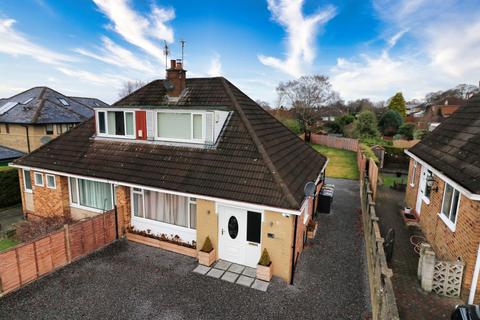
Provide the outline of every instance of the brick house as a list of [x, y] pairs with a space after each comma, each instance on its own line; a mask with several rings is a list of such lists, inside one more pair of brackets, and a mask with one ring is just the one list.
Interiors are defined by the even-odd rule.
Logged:
[[465, 100], [459, 98], [453, 97], [447, 97], [435, 103], [431, 104], [425, 103], [421, 104], [409, 110], [415, 111], [409, 113], [407, 118], [407, 122], [415, 124], [416, 128], [424, 130], [433, 131], [441, 123], [447, 119], [465, 103]]
[[405, 200], [408, 207], [412, 208], [419, 218], [420, 224], [428, 242], [432, 245], [437, 255], [441, 259], [454, 261], [458, 258], [465, 262], [465, 266], [462, 287], [462, 297], [470, 302], [480, 302], [480, 288], [478, 288], [478, 277], [480, 266], [480, 162], [480, 96], [475, 96], [450, 116], [435, 130], [435, 134], [430, 135], [406, 152], [410, 157], [409, 174]]
[[19, 168], [22, 190], [23, 209], [28, 216], [60, 215], [80, 219], [117, 208], [120, 234], [144, 232], [174, 238], [199, 250], [208, 236], [214, 246], [216, 258], [255, 267], [264, 248], [268, 249], [273, 265], [273, 274], [287, 281], [291, 281], [295, 263], [303, 247], [307, 223], [313, 218], [314, 198], [305, 196], [304, 189], [307, 182], [315, 183], [317, 192], [322, 185], [327, 159], [315, 151], [226, 79], [221, 77], [187, 79], [181, 61], [172, 60], [165, 80], [155, 80], [109, 107], [95, 108], [95, 119], [88, 121], [30, 154], [13, 162], [12, 166]]
[[11, 97], [0, 101], [0, 161], [5, 161], [14, 156], [12, 149], [17, 152], [16, 155], [30, 152], [60, 135], [66, 132], [76, 125], [92, 118], [94, 113], [93, 107], [109, 106], [100, 100], [94, 98], [74, 97], [69, 97], [47, 87], [34, 87]]

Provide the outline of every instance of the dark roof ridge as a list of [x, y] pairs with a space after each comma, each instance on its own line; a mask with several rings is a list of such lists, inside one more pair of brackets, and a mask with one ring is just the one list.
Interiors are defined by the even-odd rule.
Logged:
[[245, 126], [256, 146], [265, 163], [271, 172], [273, 177], [285, 195], [288, 202], [291, 206], [296, 207], [299, 205], [281, 177], [280, 176], [274, 164], [270, 158], [262, 143], [250, 123], [245, 114], [231, 90], [229, 85], [227, 84], [227, 80], [223, 77], [219, 77], [224, 87], [227, 94], [230, 98], [235, 109], [237, 111], [242, 122]]
[[34, 116], [32, 118], [32, 123], [36, 123], [40, 114], [43, 109], [45, 102], [44, 96], [46, 92], [47, 88], [48, 87], [43, 87], [39, 97], [38, 98], [40, 101], [39, 106], [35, 112]]

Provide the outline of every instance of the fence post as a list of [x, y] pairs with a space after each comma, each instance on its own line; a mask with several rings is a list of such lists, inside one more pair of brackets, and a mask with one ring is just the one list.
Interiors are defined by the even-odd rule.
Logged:
[[67, 263], [70, 263], [71, 261], [71, 250], [70, 239], [69, 226], [70, 225], [66, 224], [64, 226], [64, 232], [66, 251], [67, 259]]

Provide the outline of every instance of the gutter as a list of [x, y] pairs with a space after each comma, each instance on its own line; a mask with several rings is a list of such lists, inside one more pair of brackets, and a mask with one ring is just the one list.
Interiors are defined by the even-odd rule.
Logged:
[[419, 163], [427, 168], [431, 171], [437, 176], [441, 178], [441, 179], [449, 184], [453, 187], [458, 190], [465, 196], [469, 199], [477, 201], [480, 201], [480, 194], [477, 194], [473, 193], [453, 180], [449, 178], [444, 174], [440, 171], [436, 169], [420, 158], [412, 153], [408, 150], [404, 150], [404, 153]]
[[27, 147], [28, 153], [32, 152], [31, 151], [30, 144], [29, 134], [29, 130], [28, 125], [23, 126], [25, 127], [26, 131]]
[[299, 215], [295, 216], [294, 233], [293, 243], [292, 250], [292, 255], [291, 270], [291, 274], [290, 285], [293, 285], [294, 280], [295, 264], [296, 245], [297, 231], [298, 220], [298, 216]]

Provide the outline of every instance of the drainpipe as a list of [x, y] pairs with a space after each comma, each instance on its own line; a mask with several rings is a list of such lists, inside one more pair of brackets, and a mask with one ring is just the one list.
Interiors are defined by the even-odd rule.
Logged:
[[477, 252], [477, 257], [475, 267], [473, 274], [470, 291], [468, 302], [469, 304], [473, 304], [476, 292], [480, 269], [480, 242], [479, 245]]
[[27, 147], [28, 153], [32, 152], [31, 151], [30, 146], [29, 131], [28, 125], [25, 126], [26, 131]]
[[291, 273], [291, 277], [290, 284], [293, 285], [294, 276], [295, 268], [295, 264], [296, 246], [297, 229], [298, 219], [298, 215], [295, 215], [294, 233], [292, 250], [292, 254]]

